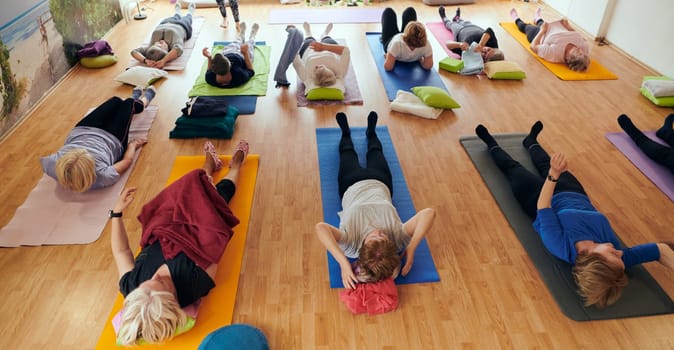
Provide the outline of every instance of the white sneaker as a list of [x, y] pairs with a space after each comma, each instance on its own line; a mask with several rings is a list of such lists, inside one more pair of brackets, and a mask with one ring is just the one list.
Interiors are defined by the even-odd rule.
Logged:
[[249, 40], [250, 41], [254, 41], [256, 35], [259, 29], [259, 27], [258, 23], [254, 23], [251, 29]]

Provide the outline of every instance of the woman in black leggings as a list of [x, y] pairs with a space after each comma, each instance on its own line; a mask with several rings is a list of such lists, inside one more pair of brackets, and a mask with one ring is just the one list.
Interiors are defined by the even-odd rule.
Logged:
[[[423, 209], [406, 222], [402, 222], [392, 202], [392, 174], [383, 153], [383, 149], [375, 129], [378, 117], [374, 111], [369, 113], [366, 134], [368, 144], [366, 167], [361, 167], [351, 138], [351, 134], [346, 115], [340, 112], [335, 116], [342, 132], [339, 148], [340, 162], [338, 177], [339, 194], [342, 201], [342, 210], [339, 214], [340, 218], [339, 228], [323, 222], [316, 224], [316, 232], [319, 239], [339, 264], [343, 283], [346, 288], [354, 288], [357, 282], [373, 282], [396, 277], [399, 271], [406, 276], [413, 264], [416, 247], [432, 225], [435, 215], [434, 209], [429, 208]], [[400, 271], [401, 259], [399, 253], [405, 251], [407, 260]], [[348, 258], [358, 259], [354, 271]]]
[[674, 133], [673, 129], [674, 117], [674, 113], [666, 117], [662, 127], [656, 132], [656, 136], [666, 142], [670, 147], [665, 146], [652, 140], [641, 132], [632, 122], [630, 118], [624, 114], [618, 117], [618, 122], [621, 127], [630, 137], [641, 150], [650, 158], [656, 162], [666, 167], [670, 172], [674, 173]]

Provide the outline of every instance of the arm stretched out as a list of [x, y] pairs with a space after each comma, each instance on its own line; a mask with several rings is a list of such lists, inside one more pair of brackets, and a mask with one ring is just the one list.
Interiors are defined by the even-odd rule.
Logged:
[[[111, 246], [114, 259], [117, 266], [118, 272], [120, 278], [127, 272], [133, 269], [134, 261], [132, 252], [129, 246], [127, 233], [123, 221], [121, 217], [116, 217], [111, 219], [112, 223], [111, 236]], [[124, 190], [121, 194], [113, 210], [115, 212], [121, 212], [133, 201], [136, 190], [135, 186]]]

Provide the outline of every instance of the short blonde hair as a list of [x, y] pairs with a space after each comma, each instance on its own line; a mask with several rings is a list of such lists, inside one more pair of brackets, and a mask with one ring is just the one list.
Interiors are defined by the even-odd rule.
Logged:
[[328, 67], [323, 66], [315, 68], [314, 77], [314, 83], [319, 86], [324, 87], [330, 86], [336, 84], [336, 76], [334, 72]]
[[423, 24], [419, 22], [415, 21], [410, 21], [406, 26], [403, 33], [402, 38], [405, 43], [412, 49], [424, 47], [427, 42], [427, 37], [425, 28]]
[[159, 343], [171, 339], [175, 334], [176, 330], [185, 326], [188, 320], [186, 313], [181, 308], [172, 293], [165, 291], [156, 291], [140, 287], [127, 295], [124, 301], [124, 310], [117, 338], [119, 344], [126, 346], [132, 345], [141, 339], [148, 343]]
[[55, 169], [58, 182], [64, 187], [75, 192], [85, 192], [93, 185], [96, 179], [95, 164], [94, 158], [85, 149], [77, 148], [67, 152], [57, 160]]
[[401, 263], [401, 259], [398, 253], [396, 246], [390, 239], [366, 242], [361, 248], [356, 266], [358, 279], [362, 282], [377, 282], [388, 278], [392, 276]]
[[585, 306], [595, 305], [599, 308], [603, 308], [614, 304], [620, 297], [623, 290], [628, 284], [628, 278], [622, 266], [616, 266], [609, 264], [600, 254], [590, 253], [592, 254], [578, 255], [573, 270], [573, 277], [578, 287], [578, 291], [585, 301]]

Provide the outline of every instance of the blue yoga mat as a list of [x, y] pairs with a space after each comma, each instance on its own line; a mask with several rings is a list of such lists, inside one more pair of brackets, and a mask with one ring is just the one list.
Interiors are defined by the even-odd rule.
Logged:
[[223, 101], [223, 103], [236, 107], [239, 111], [239, 115], [248, 114], [254, 114], [256, 109], [257, 96], [253, 95], [235, 95], [233, 96], [219, 96], [217, 97]]
[[[337, 214], [341, 209], [341, 199], [339, 198], [337, 177], [339, 166], [339, 153], [338, 149], [341, 133], [340, 128], [318, 128], [316, 131], [324, 220], [327, 223], [339, 228], [339, 218]], [[415, 209], [387, 128], [381, 125], [376, 131], [383, 146], [383, 150], [393, 176], [393, 203], [397, 210], [401, 219], [405, 222], [417, 213]], [[425, 237], [416, 249], [413, 267], [406, 277], [400, 276], [394, 281], [398, 284], [406, 284], [428, 282], [436, 282], [440, 280]], [[365, 127], [352, 127], [352, 138], [354, 146], [364, 167], [367, 144], [365, 134]], [[340, 265], [328, 252], [328, 264], [331, 288], [343, 288]]]
[[372, 53], [378, 70], [383, 82], [389, 101], [395, 100], [397, 90], [411, 91], [411, 88], [417, 86], [433, 86], [441, 88], [447, 92], [447, 89], [442, 81], [440, 76], [434, 68], [427, 70], [423, 69], [418, 62], [396, 62], [394, 69], [388, 73], [384, 68], [385, 59], [383, 46], [380, 41], [381, 33], [377, 32], [368, 32], [366, 35], [369, 46]]

